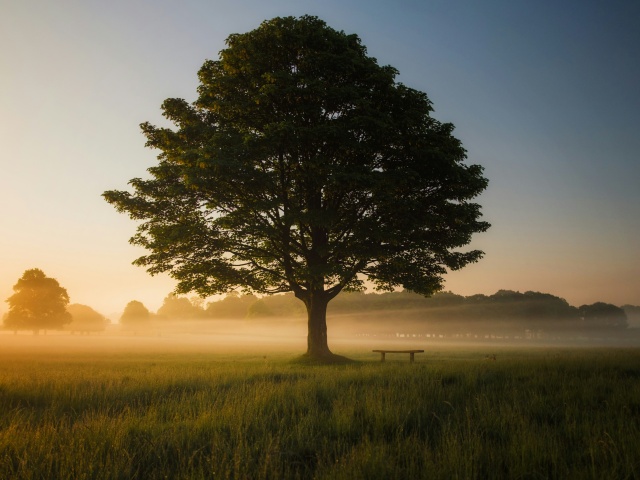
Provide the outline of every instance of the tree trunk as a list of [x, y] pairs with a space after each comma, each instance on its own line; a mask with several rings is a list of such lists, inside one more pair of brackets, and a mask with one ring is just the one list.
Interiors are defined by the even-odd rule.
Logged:
[[310, 291], [301, 291], [295, 292], [297, 298], [303, 301], [307, 309], [308, 323], [307, 352], [300, 359], [303, 363], [320, 364], [339, 364], [350, 363], [353, 361], [343, 356], [334, 354], [329, 350], [327, 332], [326, 314], [329, 301], [337, 295], [337, 291], [330, 293], [322, 290]]
[[321, 293], [309, 293], [308, 298], [304, 300], [307, 308], [308, 320], [308, 327], [307, 356], [315, 358], [321, 358], [333, 355], [328, 346], [327, 335], [326, 314], [328, 302]]

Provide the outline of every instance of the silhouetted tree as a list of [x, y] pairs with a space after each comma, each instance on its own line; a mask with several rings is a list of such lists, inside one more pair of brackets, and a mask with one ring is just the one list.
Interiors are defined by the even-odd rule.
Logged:
[[597, 328], [618, 328], [622, 329], [627, 327], [627, 316], [624, 310], [621, 308], [611, 304], [601, 302], [597, 302], [590, 305], [582, 305], [578, 309], [586, 327]]
[[13, 287], [15, 293], [6, 300], [10, 307], [9, 312], [5, 315], [4, 324], [6, 328], [14, 330], [33, 330], [34, 334], [38, 334], [40, 329], [61, 329], [64, 324], [71, 322], [71, 316], [66, 309], [69, 302], [68, 291], [59, 285], [58, 281], [45, 275], [41, 269], [31, 269], [26, 271]]
[[361, 289], [364, 276], [384, 291], [400, 286], [427, 296], [440, 289], [447, 269], [456, 270], [483, 257], [479, 250], [461, 251], [475, 232], [485, 231], [489, 224], [480, 220], [480, 206], [471, 201], [488, 186], [479, 165], [465, 165], [466, 151], [452, 133], [454, 125], [434, 120], [428, 95], [394, 81], [398, 71], [369, 57], [358, 36], [334, 30], [313, 16], [276, 18], [247, 33], [230, 35], [218, 61], [206, 61], [199, 72], [199, 98], [192, 105], [181, 99], [168, 99], [162, 104], [164, 116], [176, 125], [176, 130], [142, 124], [148, 146], [160, 150], [158, 165], [149, 169], [150, 179], [132, 179], [133, 192], [107, 191], [105, 199], [141, 223], [132, 242], [151, 251], [134, 262], [154, 273], [167, 272], [178, 281], [176, 293], [195, 291], [204, 296], [239, 288], [258, 293], [292, 292], [306, 305], [308, 320], [307, 357], [330, 362], [334, 359], [327, 342], [326, 315], [328, 302], [344, 290]]
[[139, 326], [147, 323], [150, 319], [151, 315], [148, 309], [140, 301], [133, 300], [127, 304], [120, 319], [120, 324], [127, 326]]
[[71, 323], [66, 328], [71, 331], [90, 332], [103, 331], [109, 322], [103, 315], [99, 313], [89, 306], [80, 304], [71, 304], [66, 308], [72, 318]]
[[187, 319], [200, 318], [204, 316], [204, 310], [200, 307], [195, 306], [190, 299], [184, 297], [180, 297], [172, 293], [166, 296], [162, 305], [158, 310], [157, 315], [170, 319]]

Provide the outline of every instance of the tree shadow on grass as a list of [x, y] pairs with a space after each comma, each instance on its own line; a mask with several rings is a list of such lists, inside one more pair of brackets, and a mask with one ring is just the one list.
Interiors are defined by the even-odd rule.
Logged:
[[295, 358], [290, 363], [297, 365], [308, 365], [312, 366], [319, 365], [345, 365], [358, 364], [358, 361], [340, 355], [332, 354], [324, 355], [320, 356], [316, 355], [310, 355], [307, 353]]

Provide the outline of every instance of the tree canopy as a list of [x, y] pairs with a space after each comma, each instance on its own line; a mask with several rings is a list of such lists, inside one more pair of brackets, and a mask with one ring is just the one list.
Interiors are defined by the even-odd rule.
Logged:
[[127, 304], [120, 318], [120, 324], [127, 326], [137, 326], [146, 323], [150, 320], [151, 314], [141, 301], [133, 300]]
[[481, 219], [480, 206], [472, 201], [488, 186], [480, 165], [465, 165], [466, 151], [452, 134], [454, 126], [432, 118], [432, 105], [426, 94], [395, 81], [398, 71], [369, 57], [358, 36], [334, 30], [314, 16], [273, 18], [249, 33], [229, 35], [218, 60], [207, 60], [199, 71], [198, 99], [193, 103], [171, 97], [162, 104], [163, 115], [175, 125], [175, 130], [142, 123], [148, 147], [159, 150], [158, 164], [149, 169], [150, 178], [130, 180], [133, 191], [105, 191], [105, 199], [140, 223], [132, 242], [150, 251], [133, 263], [146, 267], [151, 274], [167, 272], [178, 281], [176, 293], [196, 292], [204, 296], [237, 289], [259, 293], [293, 292], [306, 305], [309, 320], [308, 355], [315, 357], [330, 357], [326, 334], [326, 306], [342, 290], [361, 290], [365, 278], [384, 291], [402, 287], [427, 296], [442, 288], [443, 275], [482, 258], [481, 250], [463, 250], [475, 232], [485, 231], [489, 225]]
[[46, 276], [41, 269], [31, 269], [26, 271], [13, 287], [15, 293], [6, 300], [10, 308], [4, 319], [5, 327], [14, 330], [32, 330], [37, 334], [39, 330], [60, 329], [65, 324], [71, 322], [71, 316], [66, 309], [69, 302], [69, 297], [66, 289], [60, 286], [57, 280]]
[[597, 302], [590, 305], [583, 305], [579, 307], [579, 313], [586, 324], [595, 327], [612, 327], [624, 329], [628, 326], [627, 315], [624, 309], [608, 303], [601, 302]]
[[164, 298], [162, 306], [158, 309], [157, 314], [159, 317], [169, 319], [191, 319], [204, 317], [205, 313], [204, 308], [194, 305], [190, 299], [184, 297], [180, 297], [172, 293], [171, 293]]

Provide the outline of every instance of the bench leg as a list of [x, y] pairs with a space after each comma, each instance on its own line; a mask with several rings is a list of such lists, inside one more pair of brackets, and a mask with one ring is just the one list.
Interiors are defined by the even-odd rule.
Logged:
[[381, 352], [381, 362], [384, 362], [385, 360], [385, 352]]
[[414, 363], [414, 353], [412, 352], [410, 352], [410, 363]]

